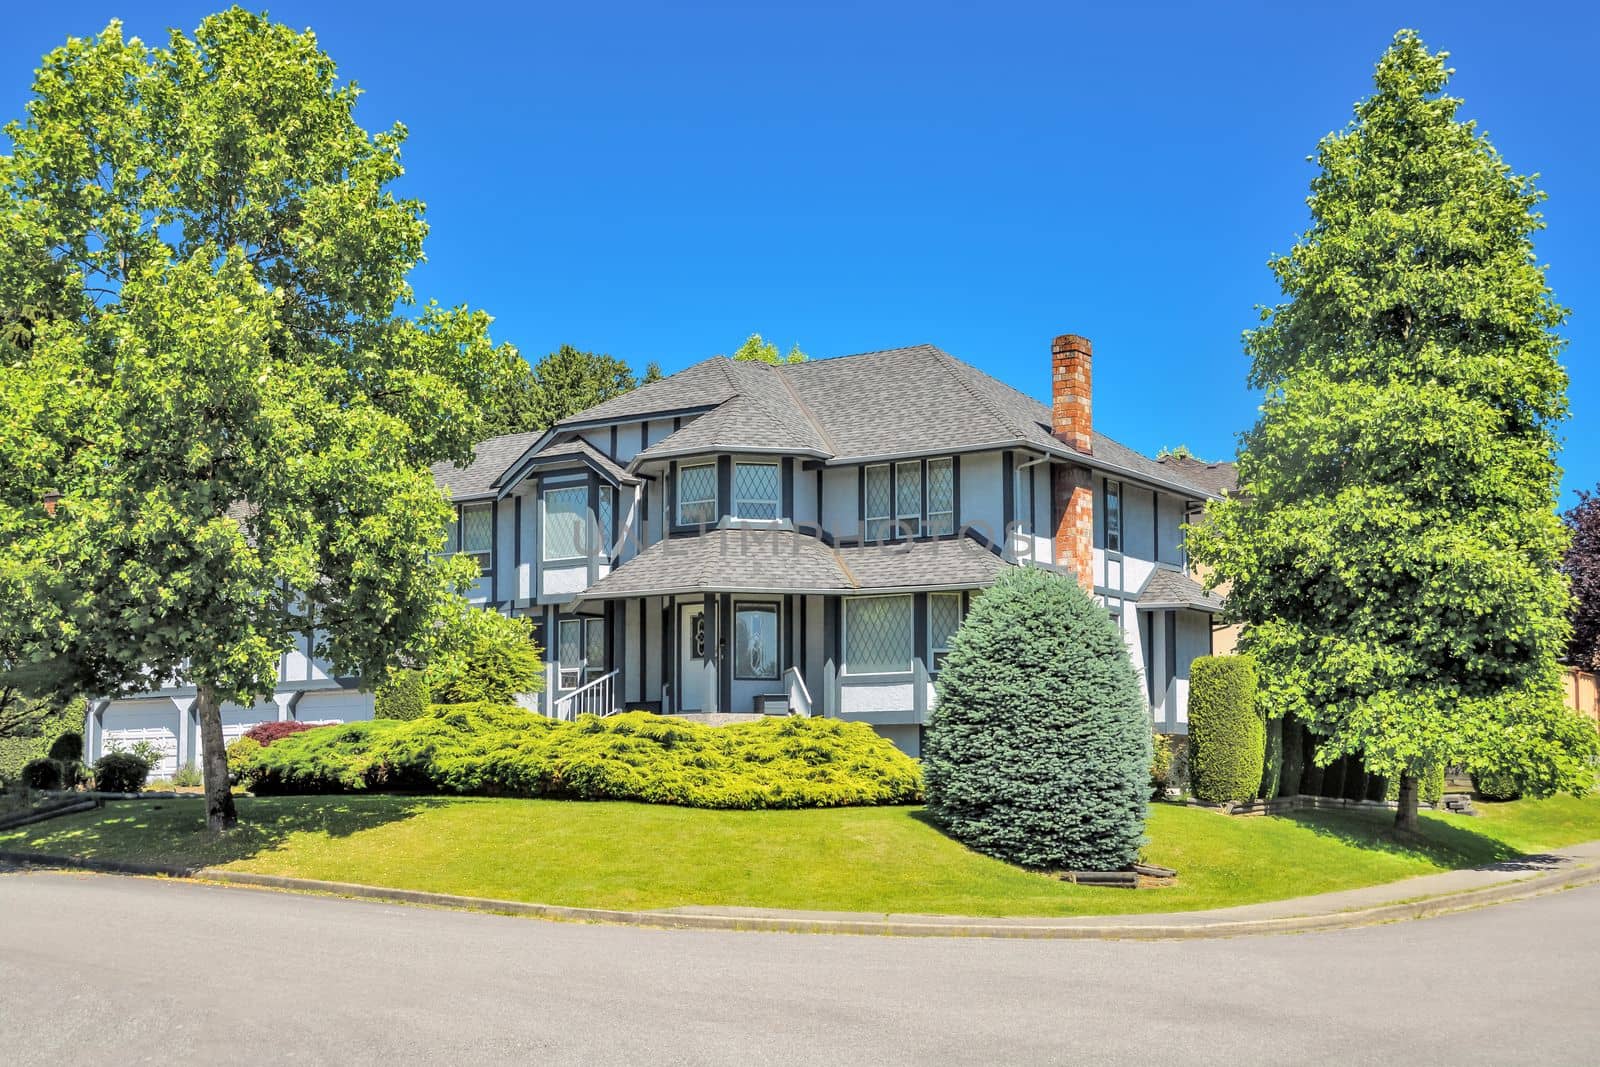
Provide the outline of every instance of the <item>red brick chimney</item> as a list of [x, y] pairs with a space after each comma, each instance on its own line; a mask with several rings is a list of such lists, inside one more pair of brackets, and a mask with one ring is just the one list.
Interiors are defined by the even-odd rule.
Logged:
[[[1093, 454], [1091, 386], [1092, 343], [1085, 337], [1069, 334], [1056, 337], [1052, 344], [1052, 429], [1055, 437], [1081, 454]], [[1054, 469], [1054, 501], [1057, 526], [1054, 539], [1056, 562], [1076, 575], [1081, 586], [1092, 595], [1094, 590], [1093, 561], [1093, 488], [1089, 469], [1083, 466], [1055, 464]]]

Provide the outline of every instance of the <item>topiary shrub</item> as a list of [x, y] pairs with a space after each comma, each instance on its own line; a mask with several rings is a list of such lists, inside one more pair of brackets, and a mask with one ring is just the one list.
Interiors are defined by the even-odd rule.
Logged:
[[1243, 655], [1199, 657], [1191, 663], [1188, 707], [1191, 744], [1190, 771], [1193, 790], [1198, 798], [1213, 803], [1254, 799], [1262, 782], [1267, 728], [1257, 710], [1258, 678], [1253, 658]]
[[418, 718], [426, 711], [429, 695], [424, 673], [416, 670], [400, 670], [392, 673], [389, 677], [375, 692], [374, 718], [406, 721]]
[[68, 731], [59, 735], [51, 744], [47, 754], [50, 759], [61, 761], [81, 761], [83, 757], [83, 739], [81, 734], [74, 731]]
[[21, 779], [30, 789], [49, 790], [65, 790], [74, 789], [84, 781], [83, 765], [75, 760], [64, 760], [45, 757], [31, 760], [24, 765], [21, 772]]
[[130, 752], [111, 752], [101, 757], [94, 765], [95, 789], [106, 792], [138, 792], [142, 787], [149, 773], [150, 765], [146, 760]]
[[938, 704], [925, 733], [922, 759], [930, 813], [951, 836], [977, 850], [1031, 868], [1107, 871], [1124, 868], [1138, 857], [1149, 802], [1152, 741], [1149, 712], [1119, 628], [1074, 580], [1038, 568], [1010, 568], [977, 600], [954, 638], [937, 683]]

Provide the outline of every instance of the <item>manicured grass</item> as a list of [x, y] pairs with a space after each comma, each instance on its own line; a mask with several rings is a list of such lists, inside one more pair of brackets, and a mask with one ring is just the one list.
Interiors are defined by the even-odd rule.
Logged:
[[1212, 908], [1371, 885], [1600, 837], [1600, 798], [1485, 805], [1482, 819], [1425, 814], [1425, 841], [1405, 846], [1393, 841], [1384, 816], [1312, 811], [1289, 818], [1231, 818], [1208, 811], [1158, 804], [1152, 811], [1146, 859], [1181, 871], [1177, 887], [1139, 892], [1073, 886], [975, 854], [928, 825], [917, 807], [777, 811], [712, 811], [621, 803], [361, 795], [241, 799], [241, 829], [220, 839], [207, 834], [198, 801], [129, 802], [0, 834], [0, 848], [150, 862], [227, 866], [241, 870], [564, 905], [655, 908], [700, 904], [856, 911], [1045, 916]]

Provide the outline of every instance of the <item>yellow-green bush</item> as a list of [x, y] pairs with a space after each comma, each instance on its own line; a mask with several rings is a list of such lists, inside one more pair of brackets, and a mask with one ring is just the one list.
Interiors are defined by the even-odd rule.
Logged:
[[630, 800], [708, 808], [785, 808], [910, 803], [922, 797], [919, 767], [864, 724], [807, 718], [772, 718], [717, 728], [639, 712], [606, 717], [583, 716], [573, 723], [558, 722], [511, 705], [473, 704], [437, 706], [415, 721], [377, 720], [324, 728], [287, 737], [254, 752], [240, 769], [242, 780], [256, 793], [316, 793], [378, 790]]

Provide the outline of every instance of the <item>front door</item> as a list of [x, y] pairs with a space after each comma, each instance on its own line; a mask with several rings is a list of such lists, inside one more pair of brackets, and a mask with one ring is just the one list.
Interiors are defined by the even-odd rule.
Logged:
[[705, 708], [706, 664], [706, 642], [704, 605], [680, 606], [678, 692], [677, 711], [698, 712]]

